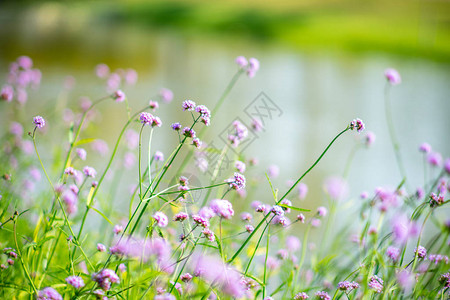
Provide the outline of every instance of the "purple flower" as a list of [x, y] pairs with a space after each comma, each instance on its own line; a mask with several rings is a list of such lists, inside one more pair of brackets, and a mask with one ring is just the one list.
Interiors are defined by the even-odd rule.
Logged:
[[155, 116], [154, 115], [153, 120], [151, 126], [153, 127], [157, 126], [155, 127], [161, 127], [162, 123], [161, 119], [159, 117]]
[[315, 293], [315, 296], [320, 299], [325, 300], [331, 300], [331, 297], [324, 291], [319, 291]]
[[105, 252], [106, 250], [106, 246], [100, 243], [98, 243], [97, 246], [97, 250], [100, 252]]
[[63, 299], [61, 295], [54, 289], [51, 287], [47, 287], [42, 290], [38, 292], [37, 299], [40, 300], [61, 300]]
[[306, 293], [302, 292], [299, 292], [301, 293], [297, 293], [294, 297], [294, 300], [305, 300], [309, 298], [309, 297]]
[[211, 242], [214, 242], [215, 240], [215, 236], [213, 232], [208, 228], [206, 228], [202, 230], [203, 235]]
[[185, 212], [181, 212], [179, 213], [175, 215], [174, 214], [173, 220], [175, 221], [179, 221], [181, 222], [187, 219], [188, 218], [188, 214], [184, 213]]
[[235, 163], [235, 167], [238, 172], [243, 173], [245, 172], [246, 168], [246, 166], [244, 162], [240, 161], [236, 161]]
[[324, 187], [327, 194], [334, 200], [340, 200], [348, 196], [348, 185], [345, 179], [344, 179], [340, 177], [330, 177], [325, 180], [325, 184]]
[[298, 188], [298, 195], [300, 199], [304, 199], [306, 196], [308, 192], [308, 186], [304, 183], [299, 183]]
[[202, 144], [202, 142], [197, 138], [193, 138], [192, 141], [192, 145], [194, 145], [197, 149], [201, 149], [200, 148]]
[[347, 292], [347, 293], [350, 292], [355, 289], [359, 288], [359, 284], [356, 282], [342, 281], [344, 282], [339, 282], [337, 287], [341, 290]]
[[75, 288], [77, 289], [81, 288], [85, 286], [85, 284], [82, 278], [78, 276], [70, 276], [65, 279], [67, 283], [71, 285]]
[[248, 63], [247, 59], [243, 56], [238, 56], [235, 60], [236, 64], [241, 68], [247, 67]]
[[231, 124], [234, 128], [234, 133], [229, 135], [228, 139], [233, 147], [237, 147], [243, 139], [244, 140], [248, 135], [248, 131], [247, 127], [238, 120], [236, 120]]
[[259, 70], [260, 65], [258, 60], [255, 58], [250, 58], [249, 60], [249, 64], [247, 70], [247, 74], [249, 78], [253, 78], [258, 70]]
[[198, 215], [193, 215], [192, 218], [195, 224], [199, 225], [205, 228], [209, 227], [210, 224], [209, 224], [208, 220], [207, 220], [204, 218]]
[[171, 126], [172, 129], [176, 131], [179, 131], [181, 128], [182, 127], [180, 123], [176, 122], [178, 123], [173, 123]]
[[173, 92], [171, 90], [164, 88], [162, 88], [159, 93], [159, 94], [163, 100], [163, 101], [167, 102], [171, 102], [173, 99]]
[[241, 215], [241, 220], [244, 221], [250, 222], [252, 219], [253, 218], [251, 214], [247, 212], [243, 212]]
[[194, 111], [195, 107], [196, 107], [196, 103], [194, 101], [190, 100], [186, 100], [182, 103], [182, 107], [184, 111]]
[[416, 256], [420, 259], [422, 259], [426, 257], [427, 253], [427, 251], [425, 247], [419, 245], [418, 248], [415, 248], [414, 253], [418, 255]]
[[300, 240], [297, 237], [293, 236], [288, 236], [286, 239], [286, 247], [287, 247], [289, 251], [294, 252], [300, 249], [301, 244]]
[[[292, 206], [292, 202], [288, 199], [283, 199], [280, 203], [285, 205], [288, 206]], [[286, 213], [290, 213], [291, 211], [292, 210], [288, 207], [281, 206], [282, 208], [285, 212]]]
[[384, 74], [386, 78], [391, 85], [397, 85], [401, 83], [401, 79], [400, 75], [397, 70], [396, 70], [392, 68], [389, 68], [385, 70]]
[[149, 107], [153, 110], [155, 110], [159, 108], [159, 105], [157, 101], [154, 101], [150, 100], [149, 103]]
[[277, 205], [275, 205], [271, 208], [271, 212], [278, 216], [282, 216], [284, 215], [284, 211], [283, 208]]
[[397, 281], [401, 288], [406, 291], [409, 292], [413, 286], [415, 282], [415, 275], [407, 270], [404, 269], [402, 270], [396, 274]]
[[133, 69], [127, 69], [124, 75], [125, 77], [126, 84], [131, 85], [135, 85], [137, 81], [138, 77], [138, 73]]
[[352, 130], [356, 129], [358, 133], [362, 132], [365, 128], [365, 126], [362, 120], [358, 118], [351, 121], [349, 126], [351, 130]]
[[325, 217], [327, 214], [327, 209], [325, 207], [321, 206], [317, 208], [317, 214], [322, 217]]
[[280, 170], [278, 166], [276, 165], [270, 165], [268, 169], [268, 176], [272, 178], [277, 178], [279, 176]]
[[180, 276], [180, 280], [184, 282], [188, 282], [192, 280], [193, 276], [189, 273], [186, 273]]
[[154, 160], [157, 161], [163, 161], [164, 159], [164, 154], [160, 151], [156, 151], [154, 156]]
[[98, 273], [94, 273], [92, 276], [92, 279], [99, 284], [100, 287], [105, 291], [110, 289], [112, 283], [118, 283], [120, 280], [116, 273], [112, 270], [110, 269], [104, 269]]
[[196, 132], [192, 129], [188, 127], [184, 127], [182, 131], [182, 134], [187, 137], [193, 138], [196, 137]]
[[430, 207], [434, 207], [442, 205], [444, 202], [444, 196], [442, 194], [436, 195], [435, 193], [431, 193], [430, 198], [430, 202], [429, 200], [430, 206]]
[[442, 155], [440, 153], [436, 152], [430, 152], [427, 157], [427, 160], [429, 164], [436, 167], [441, 165], [442, 163]]
[[87, 153], [85, 149], [81, 148], [76, 148], [76, 153], [79, 158], [84, 161], [85, 160], [86, 160]]
[[400, 255], [400, 249], [396, 247], [392, 246], [389, 246], [386, 251], [386, 255], [394, 262], [396, 262], [398, 259]]
[[113, 232], [117, 235], [123, 231], [123, 226], [119, 225], [115, 225], [113, 229]]
[[417, 188], [415, 195], [419, 200], [423, 198], [425, 193], [426, 192], [422, 189], [424, 188], [418, 187], [420, 188]]
[[140, 115], [139, 119], [143, 125], [152, 125], [154, 118], [155, 117], [151, 114], [147, 112], [142, 112]]
[[96, 70], [96, 74], [98, 77], [103, 79], [109, 76], [110, 71], [109, 67], [105, 64], [98, 64], [95, 69]]
[[87, 166], [86, 165], [83, 169], [83, 174], [84, 172], [85, 176], [95, 178], [96, 174], [96, 170], [94, 168]]
[[305, 216], [301, 213], [297, 215], [296, 219], [301, 222], [304, 223], [305, 221]]
[[319, 227], [321, 224], [321, 220], [316, 218], [312, 218], [311, 221], [311, 226], [314, 227]]
[[370, 146], [375, 142], [376, 136], [373, 132], [369, 131], [366, 134], [365, 138], [365, 142], [366, 146]]
[[261, 132], [264, 128], [263, 124], [262, 123], [259, 119], [253, 119], [251, 125], [252, 129], [256, 132]]
[[118, 90], [116, 91], [115, 91], [112, 97], [117, 102], [122, 102], [124, 101], [126, 97], [123, 91], [119, 90]]
[[402, 215], [394, 218], [392, 225], [393, 239], [397, 242], [401, 244], [405, 244], [408, 239], [417, 235], [418, 233], [418, 229], [416, 224], [408, 219], [406, 216]]
[[45, 121], [43, 117], [39, 116], [35, 116], [33, 119], [33, 122], [37, 128], [43, 128], [45, 125]]
[[378, 293], [381, 293], [383, 289], [383, 280], [376, 275], [373, 275], [370, 279], [369, 283], [368, 284], [369, 288], [373, 289], [374, 290]]
[[108, 145], [104, 140], [98, 139], [91, 143], [91, 145], [92, 149], [101, 155], [105, 155], [108, 151]]
[[153, 216], [153, 217], [157, 223], [158, 226], [161, 227], [166, 227], [168, 224], [168, 218], [163, 212], [157, 211]]
[[436, 254], [430, 254], [428, 257], [428, 258], [430, 261], [435, 263], [436, 265], [442, 261], [444, 261], [445, 264], [448, 264], [449, 260], [448, 256], [444, 255]]
[[432, 149], [431, 145], [425, 142], [426, 143], [422, 143], [419, 148], [419, 151], [424, 153], [426, 154], [430, 153]]
[[225, 181], [228, 182], [230, 187], [236, 190], [238, 190], [244, 188], [245, 188], [246, 181], [245, 176], [239, 173], [235, 172], [233, 177]]
[[0, 99], [5, 101], [7, 102], [11, 102], [13, 98], [14, 94], [14, 90], [13, 90], [12, 86], [8, 85], [4, 85], [0, 93]]
[[252, 233], [254, 230], [255, 229], [254, 226], [253, 226], [249, 224], [248, 223], [245, 227], [245, 228], [248, 233]]
[[234, 211], [232, 207], [232, 204], [227, 200], [215, 199], [211, 201], [210, 206], [210, 207], [214, 213], [221, 217], [225, 219], [229, 219], [234, 215]]
[[447, 158], [444, 163], [444, 168], [448, 175], [449, 173], [450, 175], [450, 158]]

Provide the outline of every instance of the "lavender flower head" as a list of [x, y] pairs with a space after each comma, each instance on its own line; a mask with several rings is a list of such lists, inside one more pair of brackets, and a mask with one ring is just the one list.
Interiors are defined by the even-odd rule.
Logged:
[[235, 163], [235, 167], [238, 172], [243, 173], [245, 172], [246, 168], [246, 166], [244, 162], [240, 161], [236, 161]]
[[54, 289], [51, 287], [47, 287], [38, 292], [37, 299], [40, 300], [63, 300], [62, 296]]
[[164, 154], [160, 151], [156, 151], [154, 155], [154, 160], [157, 161], [163, 161], [164, 159]]
[[367, 145], [368, 147], [372, 145], [375, 141], [376, 140], [376, 136], [373, 132], [369, 131], [366, 133], [365, 140], [366, 147]]
[[182, 131], [182, 134], [187, 137], [194, 138], [196, 137], [196, 132], [192, 129], [188, 127], [184, 127]]
[[112, 97], [117, 102], [122, 102], [124, 101], [126, 97], [123, 91], [122, 90], [118, 90], [116, 91], [115, 91]]
[[351, 130], [352, 130], [356, 129], [358, 133], [362, 132], [365, 128], [365, 126], [362, 120], [358, 118], [351, 121], [349, 126]]
[[159, 105], [157, 101], [150, 100], [149, 102], [149, 106], [153, 111], [159, 108]]
[[181, 128], [182, 127], [180, 123], [176, 122], [178, 123], [173, 123], [171, 126], [172, 129], [176, 131], [179, 131]]
[[241, 68], [247, 67], [248, 63], [247, 59], [243, 56], [238, 56], [235, 60], [236, 64]]
[[301, 248], [301, 243], [299, 239], [297, 237], [293, 236], [288, 236], [286, 239], [286, 246], [289, 251], [294, 252]]
[[383, 280], [376, 275], [373, 275], [370, 279], [369, 283], [368, 284], [369, 288], [373, 289], [374, 290], [378, 293], [381, 293], [383, 289]]
[[100, 252], [105, 252], [106, 250], [106, 246], [100, 243], [98, 243], [97, 246], [97, 250]]
[[196, 107], [196, 103], [194, 101], [190, 100], [186, 100], [182, 103], [182, 107], [184, 111], [194, 111], [195, 107]]
[[427, 252], [426, 248], [422, 246], [419, 245], [418, 248], [415, 248], [414, 253], [418, 255], [416, 256], [420, 259], [422, 259], [426, 258]]
[[214, 213], [221, 217], [225, 219], [229, 219], [234, 215], [234, 211], [232, 207], [232, 204], [227, 200], [215, 199], [211, 201], [210, 206], [210, 207]]
[[237, 190], [244, 188], [245, 188], [246, 181], [245, 176], [239, 173], [235, 172], [233, 177], [226, 180], [229, 184], [230, 188]]
[[317, 214], [322, 217], [325, 217], [327, 214], [327, 209], [325, 207], [321, 206], [317, 208]]
[[4, 85], [0, 93], [0, 99], [5, 101], [7, 102], [11, 102], [13, 98], [14, 94], [14, 90], [12, 86], [8, 85]]
[[423, 143], [419, 146], [419, 151], [424, 153], [426, 154], [430, 153], [432, 149], [431, 145], [425, 142]]
[[153, 115], [147, 112], [142, 112], [140, 115], [139, 119], [143, 125], [151, 125], [153, 123], [154, 117]]
[[67, 283], [73, 286], [74, 288], [79, 289], [85, 286], [85, 284], [82, 278], [78, 276], [70, 276], [65, 279]]
[[400, 249], [396, 247], [392, 246], [389, 246], [386, 251], [386, 255], [394, 262], [396, 262], [398, 259], [400, 255]]
[[86, 165], [83, 169], [83, 174], [84, 172], [85, 176], [95, 178], [96, 174], [96, 170], [94, 168], [87, 166]]
[[306, 293], [302, 292], [298, 293], [295, 295], [293, 299], [296, 300], [305, 300], [309, 298], [309, 297]]
[[173, 99], [173, 92], [171, 90], [164, 88], [162, 88], [159, 93], [159, 94], [163, 100], [163, 101], [167, 102], [171, 102]]
[[259, 61], [255, 58], [249, 58], [249, 62], [247, 70], [247, 74], [249, 78], [253, 78], [258, 70], [259, 70], [260, 66], [260, 65]]
[[43, 117], [39, 116], [35, 116], [33, 119], [33, 122], [37, 128], [43, 128], [45, 125], [45, 121]]
[[161, 227], [166, 227], [168, 224], [168, 218], [163, 212], [157, 211], [153, 216], [153, 217], [157, 223], [158, 226]]
[[441, 166], [442, 162], [443, 159], [441, 154], [437, 152], [430, 152], [427, 156], [427, 160], [429, 164], [436, 167]]
[[86, 150], [82, 148], [76, 148], [76, 153], [79, 158], [84, 161], [85, 159], [86, 161], [87, 154]]
[[347, 292], [347, 293], [355, 289], [359, 288], [359, 284], [356, 282], [342, 281], [344, 282], [339, 282], [337, 287], [341, 290]]
[[300, 182], [302, 183], [299, 183], [298, 188], [298, 196], [300, 199], [304, 199], [306, 196], [308, 192], [308, 186], [304, 183]]
[[116, 273], [112, 270], [110, 269], [104, 269], [98, 273], [94, 273], [92, 276], [92, 279], [99, 284], [100, 287], [105, 291], [110, 289], [112, 283], [118, 283], [120, 280]]
[[325, 300], [331, 300], [331, 298], [328, 294], [327, 292], [323, 291], [319, 291], [315, 293], [315, 296], [320, 299]]
[[334, 200], [340, 200], [344, 198], [348, 195], [348, 186], [347, 181], [343, 178], [335, 176], [336, 177], [330, 177], [325, 180], [324, 188], [327, 194]]
[[391, 85], [397, 85], [401, 83], [401, 79], [400, 75], [397, 70], [396, 70], [392, 68], [389, 68], [385, 70], [384, 74], [386, 78]]
[[284, 215], [284, 211], [283, 208], [277, 205], [275, 205], [271, 208], [271, 212], [278, 216], [282, 216]]

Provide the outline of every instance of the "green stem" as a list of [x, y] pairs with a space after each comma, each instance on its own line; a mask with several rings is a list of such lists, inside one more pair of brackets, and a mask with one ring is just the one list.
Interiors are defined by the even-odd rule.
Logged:
[[[267, 240], [265, 258], [264, 268], [263, 279], [263, 299], [265, 298], [266, 290], [266, 283], [267, 263], [269, 250], [270, 232], [270, 226], [268, 226], [267, 233]], [[270, 222], [269, 223], [270, 225]]]
[[[416, 246], [416, 248], [417, 250], [420, 245], [420, 243], [422, 235], [425, 225], [425, 224], [432, 213], [433, 211], [433, 209], [430, 209], [430, 210], [425, 218], [421, 228], [420, 235], [419, 233], [418, 240]], [[418, 257], [418, 251], [415, 251], [413, 266], [412, 267], [411, 272], [414, 272], [416, 265]]]
[[259, 246], [261, 242], [265, 232], [271, 222], [273, 218], [273, 216], [271, 220], [269, 220], [269, 221], [264, 228], [262, 233], [258, 241], [251, 257], [247, 265], [246, 269], [244, 273], [244, 276], [247, 275], [249, 268], [253, 260]]

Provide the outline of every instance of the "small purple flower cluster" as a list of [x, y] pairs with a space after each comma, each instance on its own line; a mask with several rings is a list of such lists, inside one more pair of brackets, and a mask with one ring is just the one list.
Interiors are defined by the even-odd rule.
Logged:
[[159, 117], [153, 115], [147, 112], [142, 112], [140, 115], [139, 119], [143, 125], [143, 126], [148, 125], [154, 127], [161, 127], [162, 123], [162, 122]]
[[72, 285], [75, 289], [79, 289], [85, 286], [84, 280], [79, 276], [70, 276], [66, 278], [66, 282], [70, 285]]
[[38, 292], [37, 299], [40, 300], [63, 300], [63, 298], [54, 288], [50, 287], [46, 287]]
[[245, 176], [239, 173], [235, 172], [233, 177], [226, 180], [229, 184], [230, 188], [237, 190], [239, 190], [245, 188], [246, 181]]
[[99, 272], [92, 275], [92, 280], [98, 283], [98, 284], [102, 289], [106, 291], [110, 289], [112, 283], [118, 283], [120, 280], [118, 276], [113, 270], [109, 269], [103, 269], [103, 270]]
[[33, 122], [37, 128], [43, 128], [45, 125], [45, 119], [43, 117], [39, 116], [36, 116], [33, 118]]
[[293, 299], [296, 300], [305, 300], [309, 298], [309, 296], [304, 292], [299, 292], [301, 293], [297, 293], [294, 297]]
[[365, 126], [362, 120], [358, 118], [353, 120], [350, 123], [349, 128], [352, 130], [356, 129], [358, 133], [362, 132], [365, 128]]
[[431, 208], [432, 207], [436, 207], [442, 205], [444, 202], [444, 196], [442, 194], [436, 195], [435, 193], [431, 193], [429, 203]]
[[214, 213], [222, 218], [226, 219], [230, 219], [234, 214], [234, 209], [233, 211], [232, 204], [227, 200], [215, 199], [211, 201], [210, 206], [210, 207]]
[[249, 78], [253, 78], [258, 70], [260, 66], [259, 61], [255, 58], [249, 58], [248, 60], [243, 56], [238, 56], [235, 61], [236, 63], [239, 67], [240, 68], [245, 70]]
[[353, 281], [354, 282], [346, 281], [342, 281], [344, 282], [339, 282], [337, 288], [348, 293], [351, 292], [351, 291], [359, 288], [359, 284], [357, 282]]
[[331, 298], [327, 292], [323, 291], [319, 291], [315, 293], [315, 296], [320, 299], [323, 300], [331, 300]]
[[416, 256], [420, 259], [422, 259], [426, 258], [427, 252], [426, 248], [422, 246], [419, 245], [416, 249], [415, 247], [414, 253], [418, 255]]
[[238, 147], [241, 142], [248, 136], [248, 131], [247, 127], [237, 120], [233, 121], [232, 125], [234, 128], [234, 132], [235, 133], [228, 135], [228, 139], [233, 147]]
[[154, 220], [156, 221], [158, 226], [161, 227], [166, 227], [168, 224], [168, 218], [163, 212], [159, 211], [153, 215]]
[[377, 293], [381, 293], [383, 289], [383, 280], [376, 275], [373, 275], [370, 279], [368, 284], [369, 288], [370, 288], [377, 292]]

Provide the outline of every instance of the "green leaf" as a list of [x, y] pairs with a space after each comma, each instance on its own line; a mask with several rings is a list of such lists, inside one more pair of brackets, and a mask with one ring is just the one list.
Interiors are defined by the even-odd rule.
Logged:
[[268, 181], [273, 195], [275, 203], [277, 203], [277, 190], [274, 190], [273, 186], [269, 177], [267, 173], [265, 173], [266, 177]]
[[97, 209], [93, 207], [90, 207], [90, 209], [94, 210], [96, 212], [100, 215], [108, 222], [112, 225], [114, 225], [102, 212]]
[[282, 203], [279, 203], [278, 205], [285, 208], [289, 208], [297, 211], [303, 211], [308, 212], [312, 210], [309, 209], [305, 209], [299, 208], [292, 206], [287, 205]]
[[78, 146], [84, 144], [90, 143], [96, 140], [95, 138], [85, 138], [87, 139], [82, 139], [74, 143], [74, 146]]

